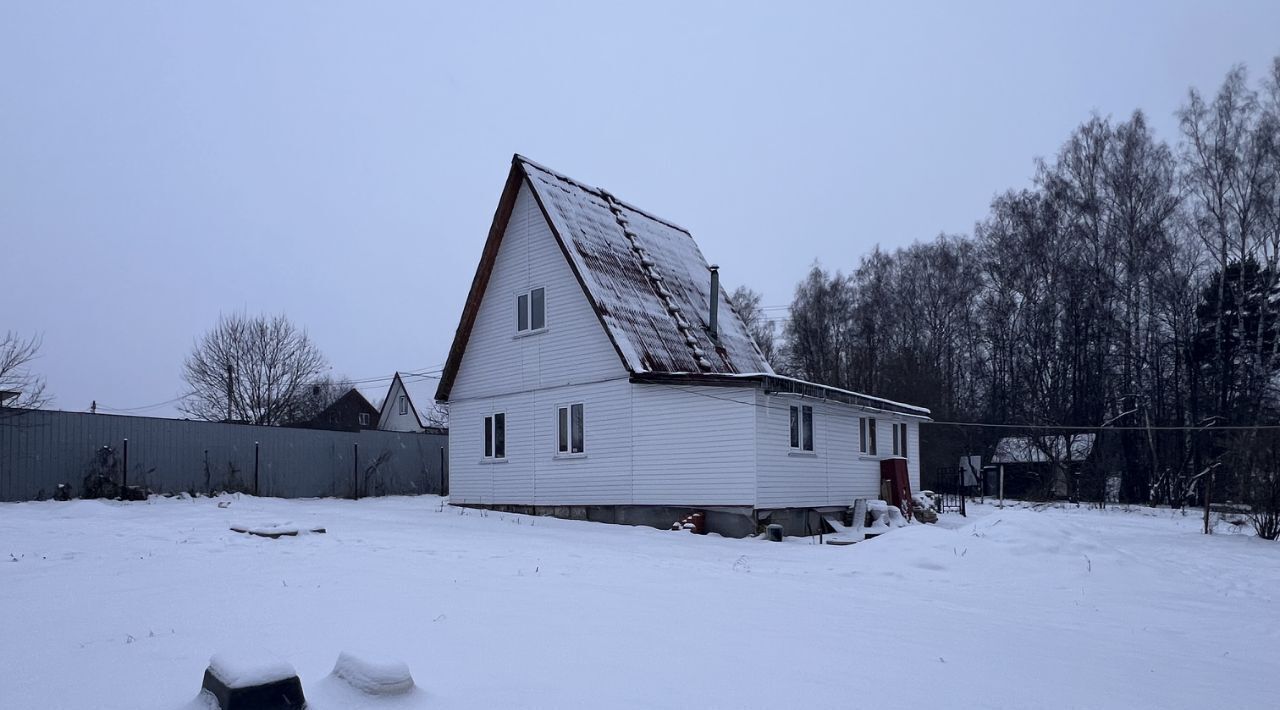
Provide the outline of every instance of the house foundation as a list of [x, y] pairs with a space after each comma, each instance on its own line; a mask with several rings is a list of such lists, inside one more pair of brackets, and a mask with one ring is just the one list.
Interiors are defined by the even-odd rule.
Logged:
[[697, 512], [704, 513], [706, 532], [734, 538], [741, 538], [759, 534], [770, 524], [782, 524], [785, 535], [794, 536], [816, 535], [824, 531], [822, 517], [826, 515], [844, 515], [847, 509], [843, 507], [758, 509], [745, 506], [700, 508], [696, 507], [632, 505], [564, 505], [546, 506], [511, 504], [489, 504], [455, 503], [460, 507], [483, 509], [524, 515], [554, 517], [564, 519], [668, 529], [675, 523]]

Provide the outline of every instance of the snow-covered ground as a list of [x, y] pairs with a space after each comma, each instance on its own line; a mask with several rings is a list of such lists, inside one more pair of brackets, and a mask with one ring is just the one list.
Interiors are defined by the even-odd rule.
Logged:
[[[1280, 546], [1243, 534], [1199, 535], [1197, 517], [1165, 511], [976, 508], [968, 519], [948, 514], [938, 526], [914, 525], [862, 544], [838, 548], [789, 539], [785, 544], [454, 509], [435, 497], [293, 501], [237, 497], [128, 503], [87, 501], [0, 504], [0, 707], [8, 709], [179, 708], [192, 702], [211, 654], [230, 648], [260, 648], [293, 664], [313, 697], [343, 650], [407, 662], [424, 708], [740, 708], [890, 706], [958, 708], [991, 707], [1189, 708], [1273, 706], [1280, 657]], [[270, 539], [231, 532], [229, 525], [323, 527], [328, 532]]]

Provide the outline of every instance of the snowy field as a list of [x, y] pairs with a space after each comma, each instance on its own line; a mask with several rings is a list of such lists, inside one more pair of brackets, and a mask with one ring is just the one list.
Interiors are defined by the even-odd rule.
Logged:
[[[183, 708], [192, 702], [211, 653], [254, 646], [292, 662], [313, 698], [342, 650], [406, 661], [417, 680], [423, 708], [524, 708], [1032, 707], [1143, 708], [1274, 707], [1280, 648], [1280, 546], [1240, 532], [1200, 536], [1197, 518], [1164, 511], [981, 509], [967, 519], [945, 515], [941, 526], [915, 525], [851, 547], [817, 546], [804, 539], [775, 543], [453, 509], [434, 497], [298, 501], [229, 497], [219, 499], [0, 504], [0, 709]], [[327, 527], [327, 533], [268, 539], [230, 532], [230, 525], [284, 525]]]

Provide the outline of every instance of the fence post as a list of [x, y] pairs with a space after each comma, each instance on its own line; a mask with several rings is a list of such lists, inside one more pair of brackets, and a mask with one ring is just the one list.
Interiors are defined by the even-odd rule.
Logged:
[[254, 477], [254, 496], [260, 496], [259, 460], [259, 451], [260, 445], [258, 441], [255, 441]]
[[358, 451], [359, 445], [357, 441], [353, 445], [353, 498], [358, 501], [360, 497], [359, 486], [359, 470]]
[[445, 448], [442, 446], [439, 448], [440, 452], [440, 495], [447, 496], [449, 492], [448, 485], [447, 465], [445, 452]]
[[123, 460], [121, 482], [121, 499], [127, 499], [126, 489], [128, 484], [128, 460], [129, 442], [128, 438], [123, 438]]
[[1204, 488], [1204, 507], [1203, 534], [1212, 534], [1212, 530], [1210, 522], [1210, 510], [1213, 484], [1216, 471], [1210, 471], [1209, 475]]

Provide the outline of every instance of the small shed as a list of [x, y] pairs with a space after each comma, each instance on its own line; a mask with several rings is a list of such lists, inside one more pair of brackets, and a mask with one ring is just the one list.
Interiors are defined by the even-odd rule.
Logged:
[[1074, 488], [1072, 482], [1084, 463], [1092, 456], [1096, 437], [1093, 432], [1063, 435], [1025, 436], [1003, 437], [996, 446], [990, 462], [1004, 467], [1005, 483], [1005, 495], [1012, 497], [1036, 497], [1040, 496], [1069, 497]]

